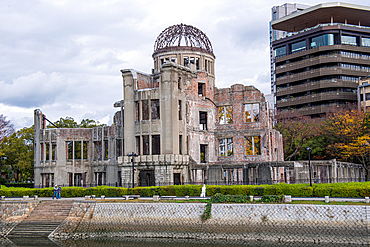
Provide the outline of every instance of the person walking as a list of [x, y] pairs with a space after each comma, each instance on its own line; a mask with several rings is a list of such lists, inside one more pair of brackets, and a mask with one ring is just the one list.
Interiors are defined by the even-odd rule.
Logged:
[[58, 199], [57, 195], [58, 191], [58, 189], [57, 185], [55, 185], [54, 189], [53, 200], [54, 198]]
[[61, 193], [62, 189], [60, 185], [59, 186], [57, 192], [57, 199], [61, 199]]

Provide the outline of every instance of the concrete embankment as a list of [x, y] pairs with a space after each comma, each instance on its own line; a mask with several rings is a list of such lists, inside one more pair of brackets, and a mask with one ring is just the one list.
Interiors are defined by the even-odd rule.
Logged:
[[16, 226], [26, 218], [27, 218], [34, 208], [37, 206], [38, 202], [36, 201], [32, 201], [27, 202], [0, 202], [0, 237], [4, 237], [5, 236]]
[[58, 239], [112, 236], [131, 237], [155, 237], [213, 239], [261, 240], [287, 242], [297, 241], [311, 243], [345, 243], [368, 244], [370, 212], [370, 206], [315, 205], [267, 204], [212, 204], [212, 217], [204, 221], [201, 220], [201, 214], [205, 211], [206, 204], [202, 203], [97, 203], [75, 202], [69, 216], [49, 237]]

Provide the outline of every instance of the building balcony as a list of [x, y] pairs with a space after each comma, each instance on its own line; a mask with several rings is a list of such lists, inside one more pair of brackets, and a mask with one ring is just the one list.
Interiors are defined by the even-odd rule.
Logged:
[[360, 70], [346, 67], [336, 66], [331, 66], [333, 67], [328, 67], [320, 68], [289, 75], [287, 76], [283, 76], [276, 79], [276, 84], [277, 86], [282, 85], [293, 82], [305, 80], [312, 78], [324, 76], [335, 75], [333, 76], [344, 75], [356, 77], [364, 77], [369, 75], [370, 71], [365, 70], [361, 69]]
[[324, 93], [320, 93], [308, 95], [300, 97], [297, 97], [280, 100], [277, 101], [277, 108], [281, 108], [294, 106], [311, 103], [323, 101], [337, 100], [346, 101], [353, 101], [353, 102], [357, 101], [357, 94], [350, 92], [322, 92]]
[[329, 45], [327, 46], [323, 46], [305, 50], [284, 56], [279, 57], [275, 58], [275, 63], [279, 63], [305, 56], [321, 52], [336, 51], [344, 51], [360, 53], [369, 53], [370, 51], [370, 47], [364, 47], [349, 45]]
[[335, 104], [328, 104], [311, 107], [306, 107], [298, 109], [290, 110], [293, 112], [297, 112], [304, 116], [314, 115], [318, 115], [325, 114], [334, 110], [335, 109], [340, 107], [340, 105], [333, 103]]
[[277, 97], [282, 96], [311, 91], [322, 89], [331, 88], [357, 88], [358, 84], [357, 82], [351, 81], [346, 81], [339, 79], [335, 79], [337, 80], [322, 80], [298, 85], [289, 87], [282, 88], [278, 88], [277, 91]]
[[353, 64], [366, 65], [370, 66], [370, 56], [352, 56], [341, 54], [334, 54], [330, 55], [324, 55], [295, 62], [282, 65], [276, 67], [276, 74], [280, 74], [286, 72], [313, 66], [321, 64], [330, 63], [348, 63]]

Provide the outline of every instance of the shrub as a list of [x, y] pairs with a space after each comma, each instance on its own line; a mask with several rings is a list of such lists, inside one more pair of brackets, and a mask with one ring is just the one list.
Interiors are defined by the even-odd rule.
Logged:
[[282, 195], [264, 195], [261, 197], [261, 201], [267, 203], [282, 203], [283, 201], [284, 196]]
[[217, 193], [211, 197], [211, 202], [216, 203], [226, 203], [224, 202], [233, 203], [243, 203], [250, 202], [250, 198], [249, 196], [241, 195], [223, 195], [219, 193]]

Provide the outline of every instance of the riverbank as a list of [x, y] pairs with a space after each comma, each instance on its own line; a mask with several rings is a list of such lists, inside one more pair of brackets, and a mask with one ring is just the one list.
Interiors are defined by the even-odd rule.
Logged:
[[[48, 237], [56, 241], [64, 241], [68, 239], [113, 237], [159, 238], [192, 239], [207, 239], [252, 241], [261, 240], [275, 242], [329, 243], [352, 244], [368, 244], [368, 240], [370, 221], [370, 206], [338, 205], [278, 204], [224, 204], [212, 203], [211, 218], [202, 222], [201, 217], [206, 207], [206, 203], [172, 203], [160, 202], [152, 203], [130, 202], [119, 202], [113, 203], [90, 200], [75, 201], [67, 218]], [[14, 212], [18, 211], [13, 215], [25, 217], [32, 209], [35, 202], [1, 202], [1, 207]], [[0, 223], [4, 226], [3, 221], [8, 221], [3, 215]], [[7, 214], [9, 219], [13, 214]]]

